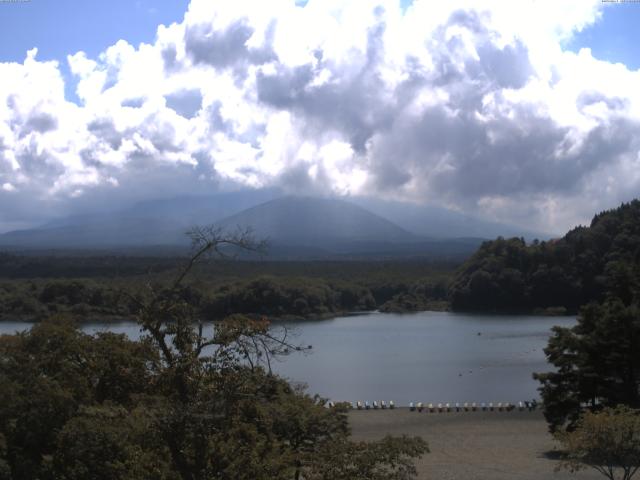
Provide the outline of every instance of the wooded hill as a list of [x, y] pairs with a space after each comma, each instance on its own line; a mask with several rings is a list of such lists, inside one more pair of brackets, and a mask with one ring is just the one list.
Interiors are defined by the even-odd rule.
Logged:
[[626, 302], [638, 290], [640, 265], [640, 200], [634, 200], [615, 209], [602, 212], [594, 217], [589, 227], [580, 226], [570, 231], [561, 239], [544, 242], [533, 241], [530, 245], [520, 238], [505, 239], [500, 237], [493, 241], [484, 242], [475, 254], [459, 268], [449, 288], [449, 297], [452, 309], [458, 311], [509, 312], [546, 310], [553, 313], [575, 313], [581, 305], [602, 300], [609, 295], [617, 296]]

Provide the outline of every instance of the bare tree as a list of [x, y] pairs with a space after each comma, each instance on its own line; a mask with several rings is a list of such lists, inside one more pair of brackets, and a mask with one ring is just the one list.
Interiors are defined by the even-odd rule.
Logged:
[[293, 344], [291, 334], [286, 327], [280, 327], [276, 333], [266, 318], [256, 320], [240, 315], [233, 315], [220, 322], [206, 322], [197, 308], [184, 298], [185, 281], [196, 265], [208, 257], [233, 258], [240, 252], [266, 253], [267, 243], [263, 240], [256, 240], [250, 228], [239, 228], [232, 232], [213, 226], [196, 226], [187, 232], [192, 244], [190, 256], [168, 287], [157, 289], [148, 284], [148, 299], [133, 298], [139, 307], [137, 318], [142, 328], [158, 346], [162, 354], [162, 359], [169, 367], [175, 367], [179, 364], [192, 363], [207, 353], [206, 361], [215, 361], [223, 358], [244, 361], [252, 368], [262, 364], [271, 372], [271, 361], [274, 356], [285, 355], [293, 351], [305, 351], [310, 348]]

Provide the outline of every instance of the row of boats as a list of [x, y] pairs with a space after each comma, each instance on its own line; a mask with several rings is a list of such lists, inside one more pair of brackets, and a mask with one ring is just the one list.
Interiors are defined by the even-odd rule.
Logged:
[[[447, 403], [438, 403], [438, 404], [418, 402], [409, 402], [409, 410], [421, 412], [425, 410], [432, 413], [471, 411], [504, 411], [508, 412], [517, 409], [520, 411], [532, 411], [537, 409], [538, 405], [536, 400], [530, 401], [521, 401], [516, 404], [499, 402], [495, 404], [493, 402], [485, 403], [457, 403], [453, 404]], [[364, 401], [358, 401], [354, 403], [347, 402], [350, 407], [357, 410], [384, 409], [395, 409], [395, 404], [392, 400], [388, 402], [383, 400], [374, 402]], [[334, 402], [330, 401], [328, 405], [331, 409], [335, 406]]]
[[[363, 401], [358, 401], [354, 403], [347, 402], [350, 408], [359, 410], [380, 409], [395, 409], [395, 403], [391, 399], [388, 403], [383, 400], [379, 401], [373, 401], [371, 404], [369, 401], [361, 402]], [[335, 406], [334, 402], [330, 401], [328, 405], [331, 409]]]
[[462, 404], [458, 403], [453, 404], [447, 403], [443, 404], [439, 403], [435, 405], [431, 403], [425, 404], [422, 402], [410, 402], [409, 407], [411, 411], [417, 411], [421, 412], [425, 410], [431, 413], [437, 412], [441, 413], [454, 411], [458, 412], [463, 411], [504, 411], [508, 412], [517, 409], [520, 411], [532, 411], [537, 409], [537, 401], [521, 401], [516, 405], [509, 402], [499, 402], [495, 404], [493, 402], [476, 404], [475, 402], [471, 403], [466, 402]]

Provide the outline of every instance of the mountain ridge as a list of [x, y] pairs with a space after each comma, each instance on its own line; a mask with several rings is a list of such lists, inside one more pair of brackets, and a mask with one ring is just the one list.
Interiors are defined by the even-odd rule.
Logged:
[[[192, 225], [215, 224], [232, 229], [238, 226], [252, 226], [257, 237], [271, 239], [273, 252], [288, 258], [287, 248], [295, 258], [364, 255], [386, 257], [414, 255], [433, 255], [454, 253], [456, 257], [467, 255], [486, 238], [479, 235], [446, 235], [445, 229], [432, 236], [421, 235], [347, 198], [280, 195], [279, 190], [258, 190], [250, 192], [233, 192], [207, 196], [187, 196], [141, 202], [125, 210], [95, 214], [77, 215], [51, 221], [37, 228], [17, 230], [0, 235], [0, 248], [19, 249], [138, 249], [168, 247], [186, 248], [190, 242], [184, 233]], [[453, 228], [452, 233], [468, 233]]]

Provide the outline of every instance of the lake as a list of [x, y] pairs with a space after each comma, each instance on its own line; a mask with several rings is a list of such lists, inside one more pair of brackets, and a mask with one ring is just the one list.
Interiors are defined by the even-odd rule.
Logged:
[[[409, 314], [386, 314], [374, 312], [314, 322], [287, 322], [287, 327], [296, 331], [296, 343], [314, 346], [310, 354], [295, 353], [274, 364], [274, 370], [293, 381], [307, 383], [309, 391], [338, 401], [393, 400], [398, 405], [406, 405], [410, 402], [510, 402], [538, 398], [537, 383], [532, 378], [532, 373], [550, 370], [543, 353], [553, 325], [572, 326], [576, 318], [514, 315], [475, 315], [444, 312], [424, 312]], [[124, 333], [133, 338], [139, 337], [139, 327], [134, 323], [103, 324], [91, 323], [82, 328], [89, 333], [106, 330]], [[22, 322], [1, 322], [0, 333], [11, 333], [29, 328], [30, 324]]]

